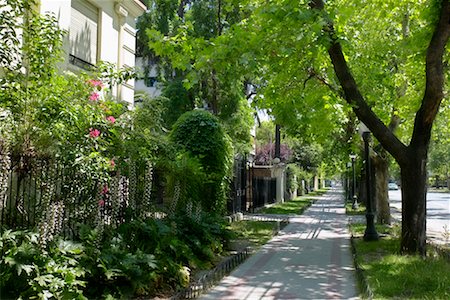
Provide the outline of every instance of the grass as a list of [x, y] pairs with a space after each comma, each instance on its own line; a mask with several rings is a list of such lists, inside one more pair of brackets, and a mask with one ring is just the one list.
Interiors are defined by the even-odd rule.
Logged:
[[357, 262], [362, 268], [376, 299], [450, 299], [450, 263], [442, 258], [434, 257], [421, 258], [420, 256], [400, 255], [399, 227], [378, 226], [377, 230], [384, 235], [379, 241], [373, 242], [363, 242], [362, 235], [364, 231], [365, 225], [361, 224], [351, 224], [351, 230], [356, 237], [355, 244], [357, 256]]
[[230, 229], [235, 235], [234, 240], [241, 241], [248, 241], [248, 245], [256, 248], [263, 245], [269, 241], [273, 237], [278, 226], [277, 222], [273, 221], [237, 221], [230, 224]]
[[357, 209], [353, 209], [352, 207], [352, 203], [350, 202], [346, 202], [345, 206], [346, 210], [346, 214], [349, 215], [364, 215], [366, 211], [366, 209], [364, 205], [360, 203], [358, 203], [358, 207]]
[[279, 203], [272, 206], [268, 207], [261, 208], [258, 212], [264, 214], [279, 214], [283, 215], [296, 214], [302, 214], [315, 200], [309, 197], [318, 196], [325, 194], [329, 190], [326, 188], [310, 192], [309, 194], [292, 199], [283, 203]]
[[330, 189], [328, 188], [322, 188], [324, 189], [320, 189], [313, 191], [310, 192], [306, 195], [309, 196], [319, 196], [324, 194]]
[[308, 207], [313, 203], [313, 199], [303, 197], [299, 197], [292, 200], [282, 203], [276, 204], [270, 207], [266, 207], [261, 209], [258, 213], [269, 214], [300, 214]]

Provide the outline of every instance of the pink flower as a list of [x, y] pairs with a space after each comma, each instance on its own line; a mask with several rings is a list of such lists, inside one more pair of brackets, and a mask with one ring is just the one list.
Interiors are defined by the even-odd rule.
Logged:
[[101, 132], [97, 129], [90, 128], [89, 135], [92, 138], [96, 138], [100, 136]]
[[110, 116], [106, 117], [106, 120], [112, 123], [113, 124], [114, 124], [116, 120], [113, 116]]
[[110, 165], [113, 169], [115, 166], [116, 165], [114, 160], [112, 160], [114, 159], [110, 160]]
[[100, 97], [100, 95], [96, 92], [94, 92], [90, 94], [89, 99], [91, 101], [98, 101], [98, 100]]
[[107, 185], [104, 185], [100, 193], [103, 195], [106, 195], [109, 191], [109, 189]]
[[103, 84], [101, 80], [90, 79], [89, 81], [88, 79], [88, 83], [92, 86], [95, 87], [100, 90], [103, 86]]
[[105, 201], [103, 200], [99, 200], [98, 203], [99, 206], [102, 207], [105, 205]]

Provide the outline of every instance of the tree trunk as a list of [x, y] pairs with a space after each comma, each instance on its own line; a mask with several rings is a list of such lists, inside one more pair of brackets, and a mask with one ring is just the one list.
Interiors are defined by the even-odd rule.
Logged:
[[359, 177], [358, 186], [358, 191], [354, 193], [358, 193], [358, 197], [357, 198], [359, 203], [364, 204], [362, 205], [367, 206], [367, 199], [366, 194], [367, 196], [366, 181], [366, 172], [364, 166], [361, 169]]
[[379, 155], [372, 158], [374, 170], [375, 180], [375, 195], [375, 200], [377, 215], [377, 222], [380, 224], [390, 224], [391, 222], [390, 208], [389, 204], [388, 187], [389, 172], [388, 167], [388, 161], [383, 157]]
[[426, 254], [426, 195], [427, 191], [426, 182], [426, 159], [411, 151], [415, 154], [409, 155], [408, 164], [401, 167], [401, 172], [402, 212], [402, 227], [401, 252], [405, 254], [413, 254], [417, 252], [423, 256]]

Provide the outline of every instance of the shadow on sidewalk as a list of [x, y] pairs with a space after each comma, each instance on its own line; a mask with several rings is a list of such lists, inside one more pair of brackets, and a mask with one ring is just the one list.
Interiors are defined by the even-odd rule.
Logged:
[[290, 217], [290, 224], [244, 263], [229, 276], [223, 279], [216, 288], [199, 299], [317, 299], [345, 299], [358, 298], [350, 247], [346, 216], [341, 192], [333, 190], [322, 196], [302, 215]]

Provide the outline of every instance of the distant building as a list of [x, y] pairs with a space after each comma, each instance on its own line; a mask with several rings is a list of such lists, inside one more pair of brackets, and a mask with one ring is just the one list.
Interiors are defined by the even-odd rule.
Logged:
[[[61, 28], [68, 31], [68, 35], [64, 41], [64, 47], [66, 58], [63, 67], [74, 72], [86, 70], [102, 61], [113, 63], [120, 67], [126, 66], [135, 67], [136, 31], [136, 18], [145, 12], [146, 8], [142, 0], [40, 0], [39, 9], [40, 13], [53, 12], [58, 20]], [[112, 94], [119, 99], [128, 102], [132, 107], [134, 100], [134, 80], [130, 80], [113, 88]]]
[[161, 95], [162, 91], [162, 84], [158, 80], [158, 75], [157, 65], [149, 63], [145, 58], [141, 57], [136, 57], [136, 68], [141, 77], [135, 81], [135, 92], [146, 92], [149, 96], [153, 98]]

